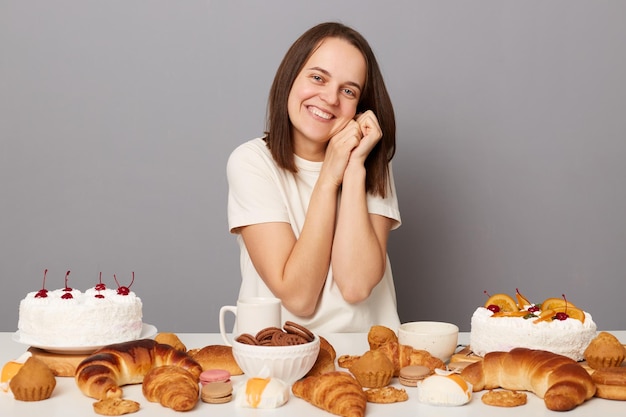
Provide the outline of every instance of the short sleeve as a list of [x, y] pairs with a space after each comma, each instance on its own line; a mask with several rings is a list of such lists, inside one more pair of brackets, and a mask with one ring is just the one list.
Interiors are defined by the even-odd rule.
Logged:
[[227, 179], [229, 188], [228, 197], [228, 222], [230, 231], [236, 233], [237, 228], [253, 224], [269, 222], [289, 222], [289, 217], [279, 179], [279, 170], [265, 145], [263, 139], [255, 139], [239, 146], [231, 154], [227, 163]]

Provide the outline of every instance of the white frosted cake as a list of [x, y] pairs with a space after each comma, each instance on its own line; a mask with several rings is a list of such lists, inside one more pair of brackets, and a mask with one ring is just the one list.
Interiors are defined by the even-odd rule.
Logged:
[[509, 351], [516, 347], [522, 347], [548, 351], [566, 356], [578, 361], [583, 360], [584, 351], [596, 334], [597, 327], [589, 313], [584, 312], [584, 320], [571, 317], [555, 319], [540, 320], [542, 310], [536, 310], [531, 313], [524, 315], [505, 317], [499, 316], [486, 307], [478, 307], [471, 318], [470, 349], [479, 357], [493, 351]]
[[19, 306], [18, 332], [20, 342], [43, 347], [67, 347], [98, 346], [138, 339], [142, 330], [142, 303], [140, 298], [126, 287], [120, 287], [119, 290], [107, 289], [100, 283], [95, 287], [82, 292], [78, 290], [66, 288], [49, 291], [43, 290], [28, 293]]

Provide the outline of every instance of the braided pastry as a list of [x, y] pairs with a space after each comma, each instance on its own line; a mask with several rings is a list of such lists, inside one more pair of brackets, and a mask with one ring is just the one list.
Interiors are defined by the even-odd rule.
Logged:
[[80, 390], [87, 396], [98, 399], [113, 398], [122, 398], [122, 385], [142, 383], [145, 375], [153, 368], [166, 365], [173, 365], [181, 367], [189, 371], [197, 381], [202, 370], [201, 366], [184, 352], [179, 351], [168, 345], [158, 343], [150, 338], [109, 345], [100, 349], [85, 359], [77, 366], [75, 380]]
[[474, 392], [486, 389], [502, 388], [510, 390], [521, 390], [534, 392], [538, 397], [543, 398], [547, 408], [554, 411], [569, 411], [595, 395], [596, 387], [589, 373], [575, 361], [567, 357], [546, 351], [521, 348], [516, 348], [508, 352], [490, 352], [485, 355], [483, 361], [476, 362], [466, 367], [461, 374], [464, 379], [472, 384]]

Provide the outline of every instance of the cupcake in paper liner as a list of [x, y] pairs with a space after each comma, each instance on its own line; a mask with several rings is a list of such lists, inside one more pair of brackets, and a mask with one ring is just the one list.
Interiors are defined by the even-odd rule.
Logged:
[[626, 356], [626, 349], [618, 339], [613, 335], [607, 332], [600, 332], [590, 343], [584, 351], [584, 357], [590, 368], [597, 369], [608, 367], [617, 367], [621, 365]]
[[393, 377], [394, 371], [394, 366], [383, 352], [376, 350], [369, 350], [353, 363], [349, 370], [364, 388], [380, 388], [388, 385]]
[[9, 382], [9, 386], [16, 400], [25, 401], [39, 401], [47, 399], [51, 396], [56, 384], [56, 379], [53, 373], [45, 363], [36, 357], [31, 356], [11, 379]]
[[454, 372], [435, 369], [435, 374], [428, 377], [423, 380], [418, 382], [417, 389], [417, 397], [420, 402], [433, 405], [444, 406], [460, 406], [466, 404], [471, 400], [472, 392], [472, 384], [466, 381]]
[[289, 388], [288, 384], [280, 379], [269, 377], [269, 371], [263, 368], [259, 375], [248, 379], [238, 384], [235, 390], [235, 405], [246, 408], [253, 408], [266, 409], [277, 408], [285, 404], [289, 399]]

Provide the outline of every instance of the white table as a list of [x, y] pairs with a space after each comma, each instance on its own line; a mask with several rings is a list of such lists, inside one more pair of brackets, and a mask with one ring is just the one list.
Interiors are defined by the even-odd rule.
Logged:
[[[482, 417], [499, 417], [505, 413], [507, 417], [576, 416], [623, 416], [626, 411], [626, 402], [593, 398], [575, 409], [566, 413], [549, 411], [541, 400], [529, 392], [527, 405], [508, 409], [484, 405], [480, 399], [481, 393], [475, 393], [470, 403], [460, 407], [437, 407], [419, 403], [414, 392], [415, 388], [402, 387], [395, 379], [393, 385], [407, 389], [409, 400], [405, 402], [392, 404], [367, 404], [366, 417], [442, 416], [459, 417], [471, 416]], [[288, 403], [282, 407], [271, 410], [259, 410], [236, 407], [233, 402], [225, 404], [216, 405], [199, 402], [193, 410], [182, 414], [155, 403], [148, 402], [143, 396], [139, 385], [124, 387], [124, 397], [137, 401], [141, 404], [140, 412], [128, 416], [170, 417], [180, 415], [221, 417], [278, 417], [283, 416], [318, 417], [332, 417], [330, 413], [323, 411], [292, 395]], [[15, 400], [12, 394], [0, 391], [0, 416], [5, 417], [35, 416], [58, 417], [77, 417], [96, 416], [92, 408], [94, 400], [83, 395], [76, 386], [73, 378], [58, 378], [55, 390], [50, 399], [38, 402], [24, 402]], [[323, 334], [339, 354], [363, 354], [368, 348], [366, 334]], [[12, 333], [0, 333], [0, 366], [7, 362], [20, 356], [28, 347], [12, 341]], [[198, 334], [180, 333], [179, 336], [189, 349], [208, 345], [223, 343], [219, 334]], [[622, 343], [626, 343], [626, 331], [613, 331]], [[468, 344], [469, 333], [460, 333], [459, 344]], [[232, 378], [234, 383], [241, 382], [245, 377], [240, 376]]]

